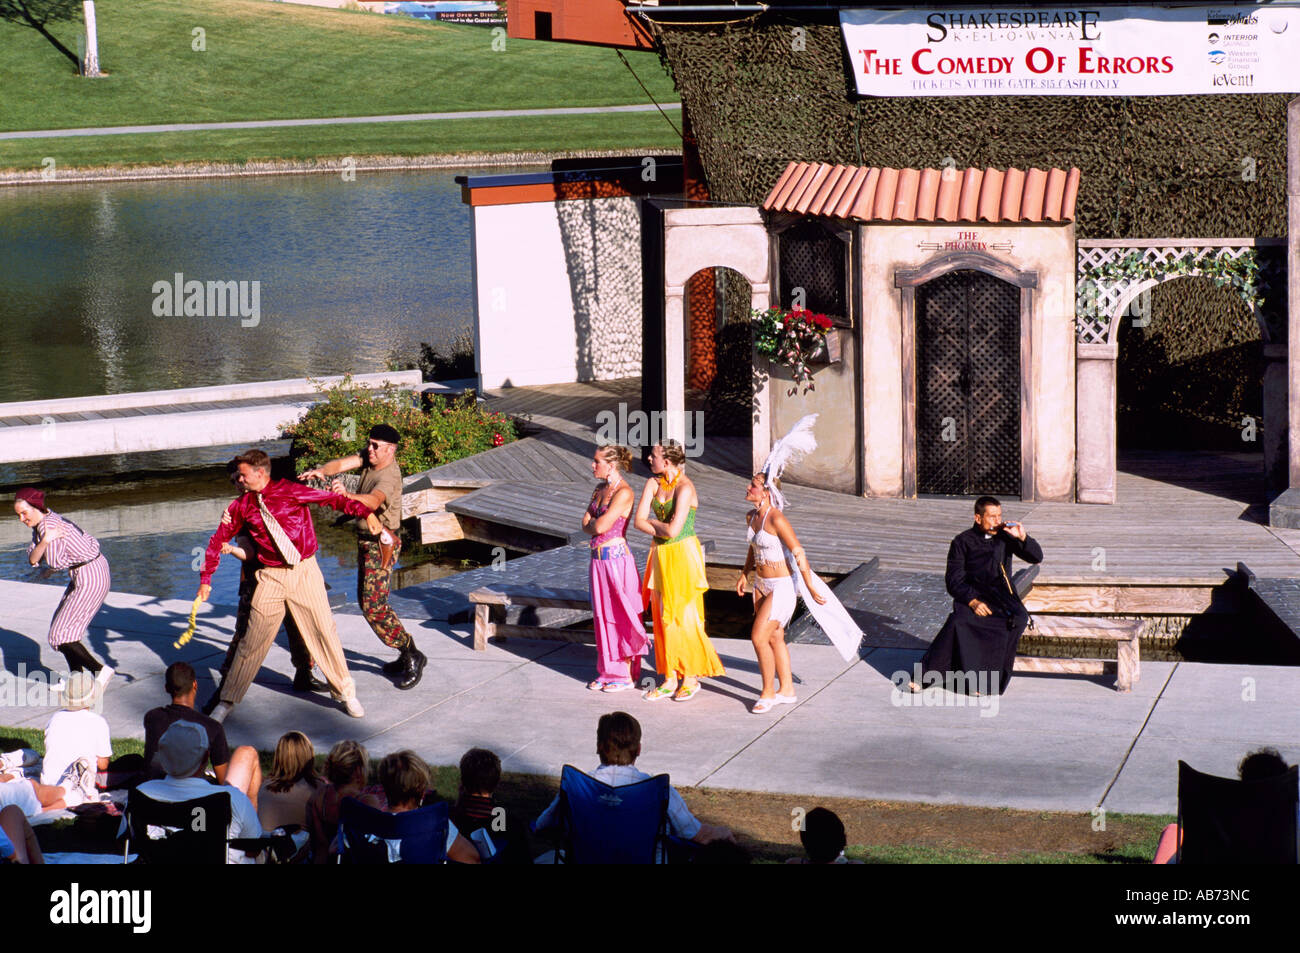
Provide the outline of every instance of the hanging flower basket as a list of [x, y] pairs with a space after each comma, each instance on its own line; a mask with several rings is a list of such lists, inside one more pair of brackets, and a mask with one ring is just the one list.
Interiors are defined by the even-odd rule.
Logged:
[[[786, 393], [793, 396], [802, 385], [804, 394], [815, 389], [809, 365], [820, 358], [823, 362], [830, 353], [827, 337], [834, 324], [825, 314], [814, 314], [806, 310], [785, 311], [777, 307], [764, 310], [754, 310], [752, 314], [756, 350], [774, 362], [790, 369], [795, 385]], [[835, 350], [839, 351], [837, 339]]]

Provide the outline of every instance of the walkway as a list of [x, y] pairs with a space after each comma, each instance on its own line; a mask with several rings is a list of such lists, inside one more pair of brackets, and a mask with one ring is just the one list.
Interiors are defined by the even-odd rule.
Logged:
[[[681, 786], [1079, 812], [1084, 824], [1098, 805], [1112, 811], [1172, 813], [1176, 809], [1177, 759], [1228, 777], [1247, 749], [1273, 744], [1292, 762], [1300, 759], [1300, 668], [1147, 662], [1134, 692], [1119, 696], [1100, 679], [1019, 675], [996, 707], [947, 707], [956, 698], [931, 690], [906, 707], [891, 688], [893, 672], [908, 671], [921, 652], [879, 648], [849, 665], [832, 648], [815, 645], [791, 646], [801, 702], [759, 717], [748, 712], [760, 684], [749, 642], [723, 639], [716, 643], [728, 672], [688, 704], [646, 703], [630, 692], [610, 697], [584, 690], [596, 662], [592, 646], [516, 641], [473, 652], [470, 629], [427, 620], [418, 587], [393, 599], [430, 662], [422, 683], [410, 692], [397, 692], [378, 668], [392, 653], [382, 648], [356, 609], [336, 609], [341, 637], [367, 716], [353, 721], [323, 696], [298, 696], [289, 689], [292, 670], [282, 638], [273, 648], [255, 685], [226, 723], [231, 742], [270, 750], [284, 730], [302, 729], [321, 752], [342, 738], [359, 738], [375, 757], [410, 746], [434, 764], [455, 764], [466, 749], [479, 744], [499, 752], [505, 770], [556, 775], [564, 763], [594, 767], [594, 727], [602, 712], [627, 709], [641, 721], [644, 733], [642, 768], [667, 772]], [[231, 607], [206, 607], [195, 639], [179, 652], [171, 646], [184, 627], [189, 604], [113, 592], [90, 635], [89, 647], [124, 673], [112, 682], [104, 712], [115, 736], [142, 736], [142, 714], [166, 701], [162, 675], [167, 663], [183, 658], [196, 666], [205, 698], [234, 621]], [[0, 580], [0, 652], [5, 680], [58, 657], [45, 645], [45, 631], [62, 589]], [[23, 705], [25, 698], [1, 684], [0, 724], [43, 728], [53, 709]]]
[[[250, 443], [279, 439], [284, 426], [297, 421], [322, 398], [317, 385], [326, 386], [342, 381], [340, 376], [317, 379], [296, 379], [0, 404], [0, 464]], [[422, 387], [419, 370], [353, 375], [356, 386], [376, 388], [389, 384], [409, 390]]]
[[658, 106], [651, 104], [593, 107], [562, 107], [533, 109], [489, 110], [348, 117], [328, 117], [314, 118], [118, 126], [0, 132], [0, 140], [55, 138], [244, 129], [283, 128], [289, 127], [435, 121], [459, 119], [508, 118], [631, 112], [649, 112], [664, 109], [680, 108], [680, 102]]

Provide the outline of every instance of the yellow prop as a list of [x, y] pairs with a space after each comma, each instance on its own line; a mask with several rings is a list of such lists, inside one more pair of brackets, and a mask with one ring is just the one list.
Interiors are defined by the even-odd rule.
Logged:
[[197, 613], [202, 602], [197, 596], [193, 603], [189, 616], [187, 629], [173, 644], [174, 648], [178, 649], [190, 641], [197, 628]]

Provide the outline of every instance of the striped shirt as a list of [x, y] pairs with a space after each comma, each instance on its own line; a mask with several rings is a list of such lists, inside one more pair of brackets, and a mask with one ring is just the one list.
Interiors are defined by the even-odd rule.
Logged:
[[52, 529], [57, 528], [59, 536], [49, 542], [43, 557], [52, 569], [62, 570], [91, 561], [100, 555], [100, 546], [98, 540], [83, 531], [74, 523], [52, 511], [44, 515], [41, 522], [32, 532], [33, 540], [28, 549], [29, 556], [36, 546]]

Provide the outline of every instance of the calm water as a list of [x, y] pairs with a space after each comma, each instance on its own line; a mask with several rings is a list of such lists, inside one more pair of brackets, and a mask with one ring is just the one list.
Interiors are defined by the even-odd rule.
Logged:
[[[149, 595], [161, 599], [193, 599], [198, 583], [196, 559], [201, 563], [203, 550], [219, 522], [222, 511], [234, 494], [222, 470], [180, 472], [170, 477], [139, 480], [124, 476], [116, 481], [50, 490], [48, 505], [96, 537], [109, 564], [115, 591]], [[318, 562], [330, 588], [348, 601], [356, 600], [355, 534], [349, 527], [333, 525], [332, 512], [316, 510], [314, 514], [320, 550]], [[30, 568], [25, 556], [31, 533], [11, 511], [12, 495], [6, 494], [0, 527], [0, 578], [66, 586], [69, 575]], [[213, 581], [213, 602], [230, 605], [237, 603], [239, 562], [228, 556], [223, 557]]]
[[[382, 370], [391, 355], [414, 361], [422, 341], [445, 347], [473, 318], [469, 212], [452, 177], [469, 169], [361, 174], [352, 183], [327, 175], [95, 184], [0, 190], [0, 324], [5, 342], [0, 368], [0, 402]], [[192, 598], [198, 581], [191, 562], [211, 534], [232, 491], [215, 462], [229, 458], [233, 447], [0, 467], [0, 486], [31, 482], [48, 488], [51, 505], [99, 537], [112, 568], [115, 590], [167, 598]], [[158, 317], [153, 286], [180, 272], [186, 280], [259, 282], [260, 322], [244, 328], [239, 317]], [[322, 569], [337, 597], [355, 597], [355, 536], [318, 514]], [[42, 579], [25, 564], [27, 533], [10, 511], [11, 493], [5, 491], [0, 509], [0, 577], [66, 585], [66, 573]], [[214, 580], [214, 600], [234, 602], [238, 569], [227, 557]], [[409, 566], [425, 559], [409, 548], [402, 561]], [[140, 469], [173, 471], [139, 478]]]
[[[184, 180], [0, 189], [0, 322], [7, 344], [0, 366], [0, 402], [380, 370], [391, 355], [414, 359], [422, 341], [445, 346], [473, 317], [469, 212], [452, 177], [467, 170], [361, 173], [350, 183], [335, 175], [273, 176], [250, 179]], [[246, 328], [239, 317], [161, 317], [154, 315], [155, 282], [172, 282], [178, 272], [187, 280], [259, 283], [260, 322]]]

